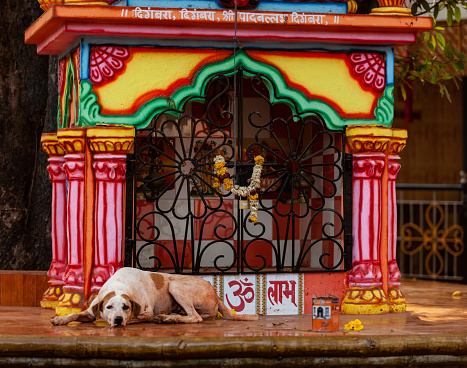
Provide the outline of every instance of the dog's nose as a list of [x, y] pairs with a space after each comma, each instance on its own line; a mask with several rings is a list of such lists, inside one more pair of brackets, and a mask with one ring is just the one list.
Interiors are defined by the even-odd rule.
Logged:
[[123, 321], [123, 317], [119, 316], [115, 317], [114, 321], [116, 325], [121, 325]]

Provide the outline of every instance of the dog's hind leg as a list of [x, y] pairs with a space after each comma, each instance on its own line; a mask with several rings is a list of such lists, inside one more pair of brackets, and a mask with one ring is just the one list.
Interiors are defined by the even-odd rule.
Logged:
[[199, 315], [194, 306], [192, 298], [190, 294], [186, 292], [185, 286], [183, 284], [179, 284], [175, 281], [172, 281], [169, 286], [169, 292], [175, 300], [186, 313], [186, 315], [174, 314], [166, 315], [168, 314], [162, 314], [155, 317], [153, 321], [160, 323], [195, 323], [202, 322], [203, 318]]

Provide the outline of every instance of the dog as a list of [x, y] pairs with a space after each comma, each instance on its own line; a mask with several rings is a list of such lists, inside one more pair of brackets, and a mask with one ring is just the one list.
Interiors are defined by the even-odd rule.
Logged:
[[258, 319], [258, 315], [238, 315], [232, 312], [221, 300], [210, 283], [200, 278], [195, 276], [150, 272], [132, 268], [121, 268], [105, 283], [87, 310], [65, 316], [57, 316], [50, 319], [53, 325], [65, 325], [73, 321], [84, 322], [92, 322], [101, 317], [112, 327], [125, 326], [130, 323], [145, 322], [168, 323], [195, 323], [210, 319], [215, 319], [219, 310], [224, 319], [250, 321]]

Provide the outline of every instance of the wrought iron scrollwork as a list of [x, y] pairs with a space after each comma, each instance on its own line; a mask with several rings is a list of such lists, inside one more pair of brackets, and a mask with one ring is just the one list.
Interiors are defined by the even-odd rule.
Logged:
[[[315, 258], [315, 268], [330, 270], [342, 270], [345, 254], [343, 246], [344, 218], [333, 202], [342, 187], [343, 167], [342, 161], [343, 143], [342, 132], [328, 131], [321, 116], [311, 111], [300, 112], [293, 100], [278, 95], [273, 81], [263, 74], [240, 67], [233, 72], [215, 74], [206, 82], [205, 95], [188, 97], [182, 109], [168, 109], [155, 116], [151, 126], [137, 131], [136, 172], [136, 195], [152, 205], [150, 211], [136, 219], [135, 227], [139, 246], [136, 257], [138, 267], [154, 270], [168, 268], [180, 273], [229, 272], [276, 272], [313, 270], [311, 258]], [[261, 154], [265, 159], [262, 176], [262, 190], [259, 198], [258, 223], [248, 223], [248, 211], [225, 208], [226, 199], [233, 200], [234, 196], [215, 187], [213, 169], [216, 154], [223, 154], [235, 182], [244, 186], [251, 175], [255, 155]], [[249, 111], [244, 119], [244, 90], [263, 104], [263, 108]], [[147, 253], [152, 265], [144, 267], [141, 256]], [[206, 262], [208, 252], [212, 259]]]

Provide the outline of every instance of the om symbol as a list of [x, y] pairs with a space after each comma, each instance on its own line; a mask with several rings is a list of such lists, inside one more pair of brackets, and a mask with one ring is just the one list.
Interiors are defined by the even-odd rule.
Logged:
[[245, 306], [245, 303], [251, 303], [254, 299], [254, 292], [253, 283], [248, 282], [248, 278], [245, 278], [244, 281], [240, 280], [241, 281], [234, 280], [229, 282], [228, 285], [231, 289], [235, 288], [232, 292], [233, 296], [237, 298], [237, 304], [233, 304], [229, 299], [228, 295], [226, 295], [226, 299], [228, 304], [230, 308], [235, 309], [236, 312], [240, 312], [244, 310]]

